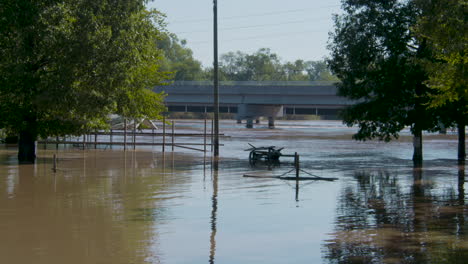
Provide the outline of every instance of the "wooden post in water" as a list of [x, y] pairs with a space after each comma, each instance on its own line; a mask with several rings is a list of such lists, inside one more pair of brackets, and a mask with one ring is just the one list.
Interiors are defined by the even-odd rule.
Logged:
[[213, 28], [213, 45], [214, 58], [213, 69], [213, 79], [214, 83], [213, 90], [213, 99], [214, 136], [212, 140], [212, 148], [214, 146], [214, 151], [213, 156], [218, 159], [219, 155], [219, 79], [218, 46], [218, 13], [217, 0], [213, 0], [213, 19], [214, 23]]
[[175, 138], [174, 139], [175, 135], [174, 131], [175, 129], [175, 123], [173, 119], [172, 122], [172, 152], [174, 152], [174, 148]]
[[112, 150], [113, 136], [113, 131], [114, 130], [110, 129], [110, 147]]
[[136, 147], [136, 119], [134, 119], [133, 130], [133, 148], [135, 151]]
[[127, 121], [125, 117], [124, 119], [124, 150], [126, 150], [127, 136]]
[[204, 153], [206, 153], [206, 149], [207, 137], [207, 120], [205, 115], [204, 124]]
[[57, 170], [57, 158], [55, 153], [53, 156], [53, 172], [55, 173]]
[[162, 142], [163, 140], [162, 145], [162, 151], [164, 154], [165, 150], [165, 137], [166, 129], [165, 116], [163, 116], [163, 135]]
[[211, 150], [213, 153], [214, 134], [214, 119], [212, 119], [211, 134]]
[[296, 189], [295, 196], [296, 202], [299, 202], [299, 179], [297, 179], [296, 182]]
[[294, 158], [295, 164], [296, 174], [296, 178], [299, 178], [300, 165], [299, 156], [297, 153], [298, 152], [295, 152], [295, 156]]

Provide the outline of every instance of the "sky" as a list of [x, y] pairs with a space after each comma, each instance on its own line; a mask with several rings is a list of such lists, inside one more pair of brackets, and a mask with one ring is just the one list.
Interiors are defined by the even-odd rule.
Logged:
[[[232, 51], [240, 51], [246, 53], [252, 53], [261, 48], [270, 48], [272, 52], [278, 54], [282, 61], [294, 61], [298, 59], [307, 60], [323, 60], [329, 53], [326, 47], [329, 32], [333, 30], [332, 14], [340, 13], [340, 0], [218, 0], [218, 25], [219, 55]], [[167, 30], [175, 34], [181, 39], [187, 40], [187, 47], [193, 50], [195, 59], [200, 60], [205, 67], [213, 65], [213, 0], [154, 0], [148, 4], [148, 7], [156, 9], [166, 14]]]

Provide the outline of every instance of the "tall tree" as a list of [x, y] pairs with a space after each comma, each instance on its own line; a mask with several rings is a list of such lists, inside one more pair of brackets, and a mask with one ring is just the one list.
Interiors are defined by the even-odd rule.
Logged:
[[285, 73], [285, 77], [287, 81], [307, 81], [309, 80], [309, 76], [307, 75], [306, 68], [307, 64], [305, 61], [301, 60], [297, 60], [294, 62], [287, 62], [283, 64], [283, 70]]
[[275, 81], [284, 80], [285, 75], [282, 69], [282, 65], [280, 59], [276, 53], [271, 52], [271, 49], [263, 48], [252, 54], [247, 54], [240, 52], [232, 52], [222, 55], [220, 61], [220, 71], [226, 80], [240, 81]]
[[162, 101], [163, 95], [154, 94], [148, 90], [165, 76], [159, 70], [160, 51], [156, 49], [154, 45], [160, 33], [161, 17], [156, 11], [149, 12], [145, 10], [145, 0], [120, 1], [116, 0], [65, 0], [61, 1], [41, 0], [1, 0], [0, 5], [0, 96], [0, 127], [19, 134], [19, 145], [18, 158], [20, 162], [34, 162], [36, 155], [35, 143], [38, 138], [55, 135], [78, 134], [90, 129], [105, 128], [109, 114], [116, 113], [132, 117], [146, 116], [156, 119], [163, 108]]
[[465, 128], [468, 123], [468, 74], [466, 68], [468, 61], [468, 2], [465, 0], [434, 0], [428, 1], [420, 0], [416, 0], [419, 7], [424, 11], [424, 15], [420, 17], [418, 24], [414, 29], [421, 39], [426, 39], [434, 57], [434, 60], [422, 60], [425, 67], [429, 74], [429, 79], [428, 83], [429, 87], [435, 91], [429, 106], [434, 108], [447, 107], [451, 110], [444, 120], [447, 126], [457, 124], [459, 137], [458, 159], [461, 163], [465, 162], [466, 157], [465, 134]]
[[336, 77], [332, 75], [325, 61], [305, 61], [299, 59], [293, 62], [282, 62], [277, 54], [267, 48], [263, 48], [251, 54], [244, 53], [239, 51], [226, 53], [221, 56], [221, 65], [220, 72], [222, 80], [235, 81], [337, 81]]
[[157, 43], [157, 47], [163, 51], [163, 58], [161, 68], [161, 70], [171, 73], [170, 80], [183, 81], [200, 80], [205, 76], [200, 62], [194, 59], [192, 50], [187, 47], [185, 40], [179, 40], [175, 34], [169, 33], [165, 33]]
[[239, 51], [235, 52], [230, 52], [221, 55], [220, 62], [220, 76], [222, 80], [239, 81], [248, 81], [252, 80], [248, 73], [248, 66], [246, 60], [247, 54]]
[[406, 126], [410, 126], [414, 139], [414, 149], [413, 160], [416, 167], [422, 165], [422, 131], [436, 128], [436, 121], [432, 112], [426, 110], [427, 99], [430, 91], [424, 83], [427, 79], [425, 72], [415, 60], [428, 56], [426, 41], [419, 41], [410, 30], [416, 23], [420, 10], [410, 1], [389, 0], [385, 1], [375, 0], [342, 0], [342, 7], [345, 14], [335, 16], [335, 30], [331, 35], [331, 41], [329, 45], [331, 52], [330, 67], [341, 81], [338, 85], [340, 95], [356, 100], [356, 104], [345, 110], [343, 115], [345, 123], [350, 126], [355, 125], [359, 126], [359, 131], [353, 138], [360, 140], [375, 138], [388, 141], [399, 136], [399, 132]]
[[332, 82], [336, 82], [340, 80], [334, 75], [332, 73], [329, 68], [326, 61], [306, 61], [305, 64], [305, 69], [307, 73], [308, 77], [310, 81], [319, 81]]

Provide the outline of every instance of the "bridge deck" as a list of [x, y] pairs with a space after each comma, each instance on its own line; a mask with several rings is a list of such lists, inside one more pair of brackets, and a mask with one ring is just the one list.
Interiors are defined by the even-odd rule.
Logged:
[[[328, 83], [294, 82], [289, 85], [284, 82], [275, 83], [271, 82], [263, 83], [265, 82], [235, 82], [225, 84], [221, 83], [219, 90], [220, 105], [254, 104], [267, 105], [300, 106], [304, 107], [331, 106], [341, 108], [352, 103], [350, 100], [336, 95], [338, 89], [335, 85]], [[178, 82], [165, 86], [156, 87], [154, 91], [159, 92], [163, 91], [168, 94], [166, 101], [169, 105], [210, 105], [213, 101], [213, 85], [207, 82]]]

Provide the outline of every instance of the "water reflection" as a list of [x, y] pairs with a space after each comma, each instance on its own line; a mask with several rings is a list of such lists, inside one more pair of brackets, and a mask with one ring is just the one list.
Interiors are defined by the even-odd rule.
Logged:
[[299, 181], [296, 181], [295, 196], [296, 203], [297, 202], [299, 202]]
[[[203, 157], [193, 151], [160, 153], [151, 151], [58, 150], [59, 160], [57, 174], [52, 174], [52, 151], [41, 150], [37, 166], [16, 164], [16, 150], [0, 150], [0, 262], [10, 264], [37, 263], [57, 264], [118, 263], [269, 263], [429, 263], [463, 263], [467, 257], [467, 247], [465, 169], [454, 168], [455, 161], [450, 158], [458, 142], [448, 137], [427, 142], [429, 158], [423, 170], [414, 170], [410, 167], [411, 142], [402, 141], [386, 144], [374, 142], [357, 143], [342, 135], [343, 129], [333, 125], [332, 129], [309, 127], [303, 129], [249, 130], [234, 125], [227, 131], [232, 137], [224, 139], [224, 155], [216, 171], [210, 155]], [[260, 145], [289, 146], [286, 154], [297, 151], [301, 156], [305, 170], [323, 177], [336, 177], [341, 179], [333, 183], [320, 181], [304, 182], [243, 178], [243, 174], [256, 173], [281, 174], [293, 167], [290, 159], [283, 159], [281, 166], [271, 166], [258, 162], [255, 167], [250, 167], [244, 148], [253, 139]]]
[[458, 200], [460, 201], [460, 205], [465, 205], [464, 199], [465, 197], [465, 191], [464, 187], [465, 183], [465, 165], [461, 165], [459, 166], [458, 175]]
[[218, 171], [219, 173], [218, 166], [218, 160], [214, 160], [213, 163], [212, 179], [213, 187], [213, 192], [211, 200], [212, 204], [211, 205], [211, 215], [210, 222], [211, 226], [210, 243], [210, 248], [209, 263], [211, 264], [215, 264], [216, 246], [217, 221], [218, 201]]
[[354, 174], [355, 181], [346, 185], [338, 201], [338, 208], [335, 231], [325, 245], [325, 256], [329, 263], [466, 263], [468, 256], [467, 226], [464, 224], [468, 216], [465, 204], [464, 184], [465, 172], [464, 168], [460, 168], [458, 174], [458, 191], [451, 187], [438, 186], [427, 177], [423, 169], [413, 169], [412, 174], [411, 188], [406, 188], [407, 184], [400, 175], [386, 171], [361, 171]]
[[[155, 166], [156, 159], [151, 154], [135, 152], [90, 152], [62, 154], [57, 172], [53, 173], [50, 159], [39, 159], [37, 164], [14, 165], [2, 166], [0, 170], [0, 233], [3, 237], [0, 241], [0, 262], [12, 264], [23, 263], [158, 263], [161, 253], [156, 250], [149, 251], [151, 245], [158, 244], [159, 226], [171, 216], [171, 211], [166, 203], [175, 197], [179, 196], [176, 185], [187, 181], [187, 177], [164, 177], [163, 168]], [[184, 157], [181, 167], [189, 161], [191, 157]]]

